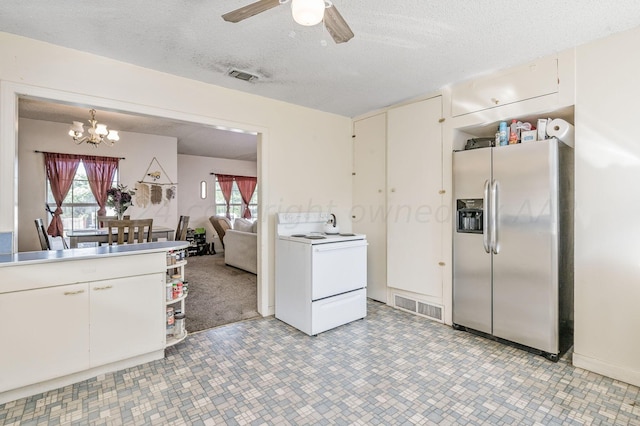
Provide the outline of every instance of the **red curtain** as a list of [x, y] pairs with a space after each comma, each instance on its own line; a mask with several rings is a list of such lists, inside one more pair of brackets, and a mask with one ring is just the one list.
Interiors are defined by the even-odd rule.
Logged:
[[50, 236], [63, 236], [64, 231], [62, 221], [60, 216], [62, 212], [61, 206], [73, 182], [74, 177], [80, 161], [79, 156], [68, 154], [44, 153], [46, 170], [47, 176], [50, 182], [51, 190], [57, 206], [47, 231]]
[[249, 204], [255, 190], [257, 183], [257, 177], [244, 177], [236, 176], [235, 180], [237, 185], [243, 201], [245, 205], [245, 209], [242, 216], [244, 218], [251, 218], [251, 212], [249, 208]]
[[224, 197], [226, 204], [226, 217], [230, 219], [230, 200], [232, 189], [233, 182], [235, 177], [231, 175], [222, 175], [218, 174], [217, 176], [218, 182]]
[[92, 192], [99, 206], [98, 215], [102, 216], [106, 214], [106, 209], [107, 191], [111, 187], [114, 175], [119, 163], [119, 159], [114, 157], [82, 156], [82, 160], [87, 174], [89, 184]]

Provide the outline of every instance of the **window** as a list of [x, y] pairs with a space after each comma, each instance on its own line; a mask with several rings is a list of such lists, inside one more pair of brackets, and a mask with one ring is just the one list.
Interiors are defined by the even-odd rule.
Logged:
[[[232, 191], [230, 199], [230, 218], [233, 219], [242, 217], [242, 212], [244, 211], [245, 205], [242, 200], [240, 192], [235, 181], [233, 182]], [[226, 215], [226, 202], [216, 177], [215, 188], [215, 207], [217, 215]], [[256, 219], [258, 214], [258, 189], [257, 185], [249, 204], [249, 208], [251, 213], [251, 219]]]
[[[99, 207], [93, 194], [90, 188], [86, 172], [83, 163], [81, 161], [76, 172], [72, 186], [64, 200], [62, 206], [63, 212], [61, 216], [65, 232], [74, 230], [89, 229], [94, 229], [98, 228], [97, 219], [97, 212]], [[49, 180], [47, 178], [47, 204], [53, 212], [56, 208], [56, 203], [51, 191]], [[115, 215], [115, 211], [111, 207], [107, 207], [106, 215]], [[113, 186], [117, 185], [118, 179], [117, 169], [114, 175]]]
[[207, 182], [205, 181], [201, 181], [200, 186], [200, 198], [202, 199], [206, 199], [207, 195]]

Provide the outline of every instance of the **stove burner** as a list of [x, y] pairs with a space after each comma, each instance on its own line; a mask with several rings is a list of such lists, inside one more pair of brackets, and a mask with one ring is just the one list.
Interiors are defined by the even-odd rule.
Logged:
[[291, 237], [300, 238], [313, 239], [311, 240], [320, 239], [326, 239], [326, 236], [318, 234], [313, 234], [313, 233], [308, 235], [306, 234], [292, 234]]

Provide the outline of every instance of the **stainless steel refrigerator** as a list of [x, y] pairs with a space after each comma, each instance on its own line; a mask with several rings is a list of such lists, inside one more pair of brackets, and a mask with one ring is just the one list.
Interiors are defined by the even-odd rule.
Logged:
[[573, 149], [555, 139], [503, 146], [459, 151], [453, 153], [454, 197], [456, 205], [453, 245], [453, 327], [480, 332], [486, 336], [515, 343], [554, 360], [571, 345], [573, 316]]

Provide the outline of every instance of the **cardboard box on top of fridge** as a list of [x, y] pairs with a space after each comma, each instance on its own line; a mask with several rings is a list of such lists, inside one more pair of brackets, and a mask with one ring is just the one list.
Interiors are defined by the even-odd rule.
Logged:
[[537, 130], [532, 130], [528, 131], [522, 131], [521, 134], [521, 141], [522, 143], [536, 141], [537, 139]]

